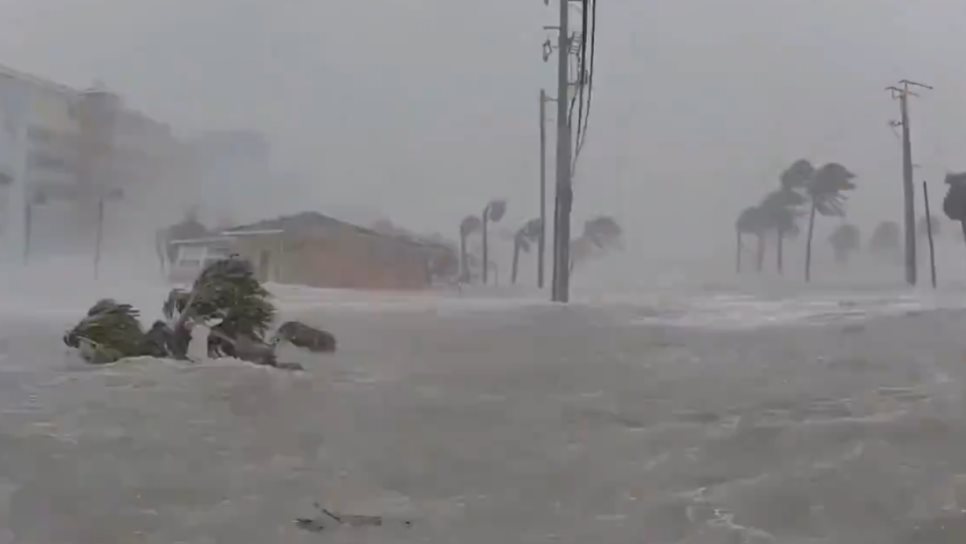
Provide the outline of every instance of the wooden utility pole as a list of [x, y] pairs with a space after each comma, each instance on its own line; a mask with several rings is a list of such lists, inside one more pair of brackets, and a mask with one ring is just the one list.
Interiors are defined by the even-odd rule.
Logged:
[[924, 204], [929, 248], [931, 275], [931, 283], [934, 290], [937, 286], [937, 280], [935, 260], [934, 249], [934, 242], [932, 228], [931, 216], [929, 203], [928, 186], [925, 180], [922, 184], [923, 190]]
[[539, 118], [540, 154], [539, 205], [540, 231], [538, 241], [537, 284], [540, 289], [544, 288], [546, 240], [546, 125], [546, 103], [553, 100], [547, 96], [545, 90], [540, 89]]
[[557, 56], [558, 63], [557, 96], [556, 187], [554, 225], [554, 258], [552, 300], [556, 302], [569, 302], [570, 223], [572, 203], [571, 146], [571, 129], [569, 120], [568, 103], [570, 81], [569, 76], [570, 41], [569, 32], [569, 0], [559, 0], [559, 18]]
[[910, 285], [915, 285], [917, 281], [915, 215], [912, 154], [911, 149], [911, 134], [908, 103], [908, 96], [919, 96], [910, 90], [911, 86], [923, 88], [932, 90], [931, 86], [908, 80], [901, 80], [897, 86], [891, 86], [886, 89], [891, 91], [894, 98], [899, 100], [902, 131], [903, 177], [904, 210], [906, 282]]

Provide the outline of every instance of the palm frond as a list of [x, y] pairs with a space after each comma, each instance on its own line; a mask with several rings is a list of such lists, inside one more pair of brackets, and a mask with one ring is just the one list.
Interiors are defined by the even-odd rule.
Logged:
[[806, 187], [808, 183], [814, 174], [815, 170], [812, 164], [808, 160], [800, 159], [793, 164], [780, 175], [780, 184], [783, 189], [790, 190], [802, 188]]
[[63, 337], [66, 345], [80, 350], [83, 357], [91, 363], [109, 363], [125, 357], [139, 356], [144, 334], [138, 318], [140, 313], [130, 305], [118, 303], [112, 299], [102, 299], [93, 305], [82, 320]]

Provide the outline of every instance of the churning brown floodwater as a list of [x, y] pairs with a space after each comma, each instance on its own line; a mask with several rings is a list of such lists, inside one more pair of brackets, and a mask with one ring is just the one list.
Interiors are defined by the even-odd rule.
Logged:
[[[302, 317], [337, 333], [341, 350], [333, 356], [316, 357], [286, 350], [284, 358], [302, 361], [307, 373], [278, 372], [229, 361], [187, 365], [146, 359], [92, 370], [67, 355], [58, 338], [74, 316], [56, 314], [32, 317], [4, 314], [0, 330], [0, 542], [61, 543], [290, 542], [593, 543], [966, 543], [966, 527], [956, 501], [958, 474], [966, 475], [966, 333], [966, 314], [951, 310], [858, 319], [853, 315], [734, 331], [660, 324], [654, 310], [635, 306], [425, 305], [389, 309], [302, 309]], [[383, 527], [328, 527], [318, 534], [296, 526], [295, 518], [316, 515], [313, 501], [335, 512], [386, 516]]]

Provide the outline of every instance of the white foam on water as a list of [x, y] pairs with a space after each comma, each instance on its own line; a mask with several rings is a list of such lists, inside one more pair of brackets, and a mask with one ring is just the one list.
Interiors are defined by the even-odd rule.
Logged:
[[[966, 308], [966, 295], [959, 291], [904, 290], [898, 287], [804, 287], [791, 284], [766, 284], [744, 288], [731, 285], [671, 285], [659, 282], [652, 287], [634, 286], [623, 291], [575, 287], [572, 299], [574, 304], [605, 309], [618, 307], [628, 312], [630, 324], [731, 329], [746, 329], [797, 323], [810, 324], [862, 320], [874, 317], [945, 308]], [[64, 321], [76, 320], [99, 298], [110, 297], [133, 305], [140, 310], [145, 324], [160, 317], [162, 301], [171, 286], [161, 276], [153, 262], [105, 262], [96, 280], [89, 260], [72, 257], [46, 259], [28, 266], [10, 265], [0, 267], [0, 317]], [[475, 312], [501, 312], [552, 306], [547, 293], [530, 288], [466, 286], [462, 289], [398, 292], [315, 288], [271, 283], [267, 286], [280, 310], [285, 313], [327, 310], [342, 312], [424, 312], [439, 315], [456, 315]]]

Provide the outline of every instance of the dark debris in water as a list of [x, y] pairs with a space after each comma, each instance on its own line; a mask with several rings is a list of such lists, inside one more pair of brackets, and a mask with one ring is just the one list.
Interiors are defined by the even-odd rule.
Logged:
[[[381, 527], [385, 525], [387, 521], [383, 516], [373, 515], [353, 515], [334, 512], [315, 503], [315, 508], [320, 514], [313, 518], [297, 518], [295, 521], [297, 527], [310, 532], [319, 533], [323, 531], [329, 526], [362, 527]], [[399, 524], [407, 528], [412, 527], [414, 523], [410, 520], [400, 520]]]

